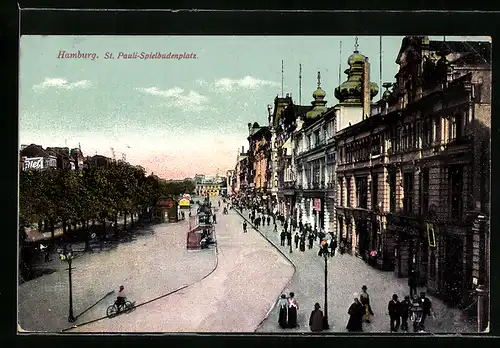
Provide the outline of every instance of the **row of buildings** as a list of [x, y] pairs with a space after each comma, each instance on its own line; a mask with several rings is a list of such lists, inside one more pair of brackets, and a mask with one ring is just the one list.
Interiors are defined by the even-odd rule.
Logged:
[[326, 94], [321, 88], [320, 74], [311, 106], [295, 105], [290, 95], [275, 98], [274, 107], [269, 109], [268, 125], [249, 124], [249, 149], [238, 151], [235, 168], [228, 172], [230, 194], [274, 211], [332, 234], [346, 243], [348, 253], [361, 258], [374, 267], [393, 272], [400, 277], [407, 277], [411, 269], [418, 271], [420, 284], [440, 298], [465, 308], [474, 302], [473, 290], [479, 286], [489, 289], [490, 146], [491, 110], [491, 44], [487, 42], [430, 41], [426, 36], [404, 37], [396, 62], [399, 66], [395, 82], [383, 83], [384, 90], [378, 103], [372, 100], [378, 93], [378, 86], [370, 81], [370, 62], [356, 49], [348, 59], [347, 80], [335, 89], [336, 105], [327, 108]]
[[42, 170], [50, 168], [58, 168], [66, 170], [73, 170], [80, 171], [92, 167], [106, 167], [114, 161], [113, 159], [100, 155], [89, 156], [85, 157], [80, 147], [71, 149], [67, 147], [50, 147], [44, 148], [40, 145], [34, 144], [28, 145], [21, 145], [19, 165], [20, 165], [20, 170], [28, 170], [33, 169], [38, 170]]

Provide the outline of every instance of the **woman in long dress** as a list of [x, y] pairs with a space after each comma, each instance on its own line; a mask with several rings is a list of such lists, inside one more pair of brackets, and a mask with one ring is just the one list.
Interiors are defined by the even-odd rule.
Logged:
[[357, 294], [355, 294], [354, 301], [349, 308], [348, 313], [350, 316], [346, 329], [350, 332], [355, 331], [362, 331], [362, 324], [363, 316], [365, 309], [365, 308], [360, 302]]
[[281, 328], [287, 328], [288, 325], [287, 320], [288, 305], [288, 301], [285, 294], [282, 294], [278, 304], [279, 308], [279, 320], [278, 322]]
[[290, 292], [288, 300], [288, 326], [289, 328], [293, 328], [297, 327], [297, 316], [298, 304], [295, 298], [294, 297], [294, 293]]

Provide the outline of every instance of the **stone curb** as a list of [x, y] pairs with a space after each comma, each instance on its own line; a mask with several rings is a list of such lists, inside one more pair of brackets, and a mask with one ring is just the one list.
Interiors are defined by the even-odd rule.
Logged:
[[[291, 264], [294, 270], [293, 275], [284, 287], [281, 292], [289, 286], [292, 281], [293, 277], [296, 273], [296, 266], [294, 262], [279, 248], [265, 235], [254, 225], [237, 209], [233, 208], [245, 221], [247, 221], [250, 226], [254, 229], [269, 243]], [[273, 309], [275, 308], [279, 301], [278, 298], [272, 305], [262, 320], [257, 326], [254, 332], [256, 332], [268, 318]]]

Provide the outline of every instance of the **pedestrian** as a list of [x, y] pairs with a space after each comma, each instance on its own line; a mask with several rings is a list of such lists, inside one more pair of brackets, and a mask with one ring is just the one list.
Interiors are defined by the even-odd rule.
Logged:
[[287, 232], [286, 231], [287, 245], [287, 246], [291, 246], [292, 240], [292, 235], [291, 231]]
[[272, 216], [273, 222], [273, 224], [276, 225], [276, 216], [274, 215]]
[[408, 331], [408, 323], [409, 309], [411, 305], [410, 296], [406, 295], [403, 300], [400, 304], [400, 309], [401, 325], [401, 329], [404, 331]]
[[249, 219], [253, 218], [252, 217], [252, 215], [250, 211], [248, 217], [249, 215]]
[[360, 294], [360, 301], [365, 307], [365, 313], [364, 318], [365, 322], [369, 323], [371, 322], [370, 318], [371, 317], [369, 316], [374, 314], [371, 308], [369, 294], [367, 293], [367, 289], [366, 285], [362, 285], [362, 290]]
[[285, 246], [285, 242], [286, 234], [284, 230], [282, 230], [282, 232], [280, 234], [281, 246]]
[[216, 220], [216, 215], [214, 212], [213, 217], [213, 223], [216, 224], [217, 223]]
[[354, 294], [354, 301], [349, 308], [348, 313], [350, 316], [348, 323], [346, 327], [349, 332], [358, 331], [362, 331], [362, 320], [364, 311], [364, 307], [363, 306], [360, 302], [357, 294]]
[[299, 236], [298, 232], [296, 232], [294, 239], [295, 245], [296, 250], [298, 247], [300, 237]]
[[284, 329], [288, 327], [287, 317], [288, 309], [288, 302], [287, 298], [285, 294], [282, 294], [278, 304], [279, 308], [279, 318], [278, 322], [280, 327]]
[[274, 229], [273, 230], [274, 232], [278, 232], [277, 227], [276, 223], [275, 225], [274, 223]]
[[303, 234], [300, 238], [300, 251], [304, 252], [305, 250], [305, 237]]
[[293, 328], [297, 327], [297, 312], [299, 307], [297, 302], [295, 298], [294, 297], [294, 292], [290, 292], [288, 300], [288, 326], [289, 328]]
[[392, 299], [388, 304], [388, 311], [390, 318], [390, 328], [391, 332], [397, 332], [399, 328], [400, 324], [400, 315], [401, 311], [400, 304], [397, 294], [393, 294]]
[[288, 232], [288, 226], [289, 228], [288, 224], [288, 220], [286, 220], [284, 224], [285, 233], [286, 232]]
[[243, 223], [243, 232], [246, 233], [247, 233], [247, 223], [245, 220]]
[[340, 246], [339, 250], [341, 255], [344, 254], [345, 250], [345, 242], [343, 238], [340, 241]]
[[421, 329], [425, 331], [425, 321], [427, 317], [427, 316], [431, 316], [431, 312], [432, 304], [429, 298], [426, 297], [426, 293], [425, 292], [421, 292], [419, 301], [421, 306], [422, 306], [423, 312], [421, 323]]
[[314, 237], [311, 232], [310, 234], [309, 232], [308, 237], [308, 241], [309, 243], [308, 248], [311, 249], [313, 248]]
[[408, 280], [408, 284], [410, 288], [410, 297], [412, 297], [415, 295], [417, 295], [417, 280], [418, 276], [416, 271], [413, 268], [410, 272], [410, 274]]
[[334, 256], [335, 255], [335, 251], [337, 247], [337, 243], [336, 238], [332, 238], [331, 243], [330, 241], [331, 256]]
[[269, 214], [267, 217], [267, 225], [270, 226], [270, 224], [271, 218]]
[[313, 332], [319, 332], [323, 330], [323, 323], [324, 318], [323, 313], [320, 309], [320, 307], [319, 303], [315, 303], [314, 308], [314, 309], [311, 313], [309, 321], [310, 330]]

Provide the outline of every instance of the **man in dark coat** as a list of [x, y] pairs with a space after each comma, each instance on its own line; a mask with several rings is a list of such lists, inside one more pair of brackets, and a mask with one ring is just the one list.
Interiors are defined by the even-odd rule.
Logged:
[[314, 237], [312, 233], [310, 231], [308, 235], [307, 234], [307, 238], [309, 241], [309, 249], [313, 249], [312, 248], [314, 241]]
[[425, 330], [425, 321], [427, 317], [431, 315], [431, 309], [432, 305], [430, 299], [426, 297], [426, 293], [425, 292], [421, 292], [419, 301], [423, 309], [423, 313], [421, 322], [421, 326], [422, 330]]
[[399, 328], [400, 324], [400, 301], [399, 303], [398, 298], [397, 294], [393, 294], [392, 299], [388, 304], [388, 310], [390, 318], [390, 328], [391, 332], [397, 332]]
[[285, 242], [286, 234], [284, 230], [282, 230], [282, 233], [281, 231], [280, 236], [281, 246], [285, 246]]
[[337, 247], [337, 243], [336, 238], [332, 238], [331, 242], [330, 243], [331, 256], [334, 256], [335, 255], [335, 251]]
[[277, 232], [277, 226], [278, 225], [274, 224], [274, 228], [273, 231], [276, 232]]
[[417, 273], [413, 268], [410, 272], [410, 274], [408, 280], [408, 284], [410, 288], [410, 297], [412, 297], [412, 299], [414, 295], [417, 295], [417, 277], [418, 279]]
[[304, 252], [305, 250], [305, 235], [303, 234], [300, 238], [300, 251]]
[[348, 323], [346, 327], [349, 332], [356, 331], [362, 331], [362, 320], [364, 311], [364, 307], [360, 302], [358, 298], [357, 294], [355, 294], [354, 301], [349, 308], [348, 313], [350, 316]]
[[243, 223], [243, 232], [246, 233], [247, 233], [247, 223], [245, 220]]
[[291, 246], [292, 240], [292, 235], [291, 231], [290, 231], [286, 233], [287, 241], [287, 246]]
[[409, 309], [411, 305], [410, 297], [407, 294], [404, 299], [400, 304], [400, 309], [401, 325], [401, 329], [404, 331], [408, 331], [408, 325]]
[[284, 224], [285, 233], [286, 232], [288, 232], [288, 221], [286, 220]]
[[269, 214], [267, 217], [267, 224], [269, 227], [270, 223], [271, 218]]
[[295, 246], [296, 250], [298, 248], [299, 240], [300, 238], [298, 233], [296, 233], [294, 237]]
[[320, 307], [319, 303], [315, 303], [314, 308], [314, 309], [311, 313], [309, 321], [309, 325], [312, 332], [319, 332], [323, 330], [323, 313], [320, 309]]
[[304, 228], [302, 221], [299, 221], [299, 230], [302, 234], [303, 230], [303, 226]]

